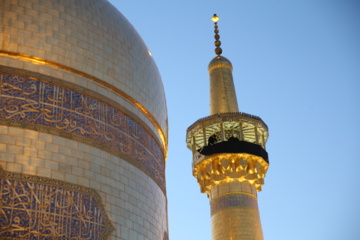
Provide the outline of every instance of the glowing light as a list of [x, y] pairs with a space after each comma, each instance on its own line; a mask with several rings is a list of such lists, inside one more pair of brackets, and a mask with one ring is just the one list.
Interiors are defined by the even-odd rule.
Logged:
[[215, 14], [214, 15], [211, 19], [213, 22], [218, 22], [220, 18]]
[[148, 53], [151, 57], [152, 55], [152, 54], [150, 50], [148, 50]]

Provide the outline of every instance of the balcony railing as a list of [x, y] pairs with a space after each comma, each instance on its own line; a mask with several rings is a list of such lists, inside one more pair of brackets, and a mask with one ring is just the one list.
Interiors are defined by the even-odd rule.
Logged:
[[265, 150], [265, 145], [268, 138], [268, 128], [261, 118], [259, 117], [244, 113], [238, 112], [231, 112], [229, 113], [221, 113], [202, 118], [198, 120], [187, 129], [187, 137], [186, 139], [188, 148], [192, 150], [194, 155], [201, 148], [209, 144], [209, 139], [211, 138], [217, 142], [221, 142], [226, 141], [232, 137], [242, 141], [248, 142], [259, 145]]

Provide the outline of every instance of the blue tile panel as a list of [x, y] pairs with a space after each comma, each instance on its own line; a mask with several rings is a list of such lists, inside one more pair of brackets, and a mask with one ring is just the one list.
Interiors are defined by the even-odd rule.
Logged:
[[241, 193], [233, 193], [235, 194], [230, 194], [222, 195], [213, 199], [210, 203], [211, 207], [211, 216], [220, 210], [236, 208], [249, 208], [258, 209], [258, 205], [256, 197], [253, 196], [249, 194]]
[[114, 229], [106, 214], [99, 195], [95, 190], [64, 182], [46, 178], [16, 173], [8, 172], [0, 168], [0, 233], [0, 239], [25, 239], [36, 240], [40, 239], [55, 240], [83, 239], [94, 240], [106, 240]]
[[[92, 145], [116, 155], [138, 167], [148, 174], [160, 187], [165, 193], [165, 166], [164, 157], [160, 147], [148, 131], [133, 119], [124, 113], [108, 104], [103, 102], [98, 99], [81, 92], [54, 84], [50, 82], [17, 75], [0, 72], [0, 124], [21, 127], [49, 133], [72, 139]], [[61, 84], [61, 79], [56, 82]]]

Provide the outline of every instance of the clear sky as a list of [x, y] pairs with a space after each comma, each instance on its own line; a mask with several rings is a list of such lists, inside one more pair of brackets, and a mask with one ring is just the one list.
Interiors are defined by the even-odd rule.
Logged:
[[158, 1], [140, 0], [136, 1], [110, 0], [114, 5], [125, 15], [141, 35], [154, 56], [161, 74], [166, 92], [169, 116], [169, 151], [166, 168], [170, 240], [211, 240], [210, 209], [208, 197], [201, 193], [191, 168], [192, 153], [186, 148], [185, 137], [187, 127], [198, 119], [209, 115], [209, 79], [206, 66], [214, 56], [212, 15], [216, 13], [220, 17], [219, 26], [223, 55], [232, 62], [234, 69], [233, 73], [240, 111], [259, 116], [268, 124], [270, 133], [267, 148], [270, 159], [270, 165], [262, 192], [258, 193], [260, 213], [265, 240], [359, 240], [360, 233], [360, 0], [303, 0], [299, 1], [283, 0], [225, 0], [221, 1], [207, 0]]

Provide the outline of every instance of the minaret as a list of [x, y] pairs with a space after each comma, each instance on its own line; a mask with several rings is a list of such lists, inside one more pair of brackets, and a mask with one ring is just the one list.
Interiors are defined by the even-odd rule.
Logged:
[[208, 69], [210, 77], [210, 116], [198, 120], [187, 129], [187, 147], [193, 152], [193, 174], [197, 179], [202, 193], [206, 193], [210, 200], [212, 228], [212, 240], [262, 240], [263, 236], [258, 207], [257, 192], [261, 191], [261, 187], [264, 183], [264, 178], [269, 165], [265, 144], [268, 138], [268, 128], [261, 118], [244, 113], [239, 112], [232, 74], [232, 65], [230, 61], [221, 55], [222, 51], [217, 21], [220, 19], [214, 14], [213, 18], [215, 30], [215, 52], [217, 56], [211, 60]]

